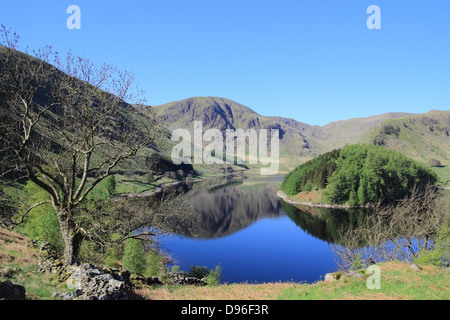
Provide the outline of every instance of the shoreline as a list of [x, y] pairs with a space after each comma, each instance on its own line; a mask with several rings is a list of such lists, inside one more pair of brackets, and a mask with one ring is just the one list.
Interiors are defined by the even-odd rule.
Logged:
[[366, 206], [362, 207], [362, 206], [338, 205], [338, 204], [331, 205], [333, 204], [318, 203], [306, 202], [301, 202], [290, 199], [283, 191], [279, 190], [276, 195], [284, 201], [292, 205], [297, 205], [306, 206], [314, 208], [318, 208], [337, 209], [349, 209], [362, 208], [366, 208]]
[[190, 184], [197, 183], [203, 181], [203, 179], [201, 178], [195, 178], [197, 179], [186, 180], [176, 181], [162, 184], [154, 189], [141, 192], [137, 193], [131, 193], [119, 194], [115, 197], [116, 199], [117, 200], [121, 200], [130, 198], [143, 197], [148, 197], [156, 195], [163, 192], [164, 191], [168, 188], [175, 187], [185, 184]]

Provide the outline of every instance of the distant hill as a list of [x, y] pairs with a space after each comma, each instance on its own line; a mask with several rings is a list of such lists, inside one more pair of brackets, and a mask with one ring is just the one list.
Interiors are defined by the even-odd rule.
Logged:
[[285, 118], [263, 116], [258, 114], [248, 107], [228, 99], [216, 97], [194, 97], [187, 99], [153, 107], [157, 117], [169, 131], [179, 128], [185, 128], [192, 132], [194, 121], [202, 121], [203, 130], [214, 128], [221, 130], [224, 134], [226, 129], [264, 129], [276, 128], [280, 129], [280, 170], [287, 171], [319, 155], [349, 144], [366, 143], [385, 146], [390, 149], [400, 151], [406, 155], [429, 165], [431, 159], [437, 159], [444, 165], [450, 165], [450, 111], [431, 111], [425, 114], [399, 113], [388, 113], [362, 118], [358, 118], [334, 122], [323, 126], [316, 126]]

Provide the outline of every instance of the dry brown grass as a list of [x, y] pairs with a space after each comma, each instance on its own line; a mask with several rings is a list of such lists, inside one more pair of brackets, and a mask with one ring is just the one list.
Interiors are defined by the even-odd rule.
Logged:
[[277, 296], [281, 290], [294, 287], [299, 284], [291, 283], [276, 283], [254, 284], [247, 284], [235, 284], [223, 285], [212, 287], [198, 287], [188, 286], [172, 288], [165, 286], [157, 288], [144, 288], [137, 291], [138, 294], [150, 300], [268, 300], [277, 299]]
[[313, 191], [309, 192], [303, 191], [292, 197], [291, 198], [296, 201], [306, 203], [318, 203], [322, 202], [322, 192], [320, 191]]
[[0, 228], [0, 268], [6, 265], [19, 265], [23, 267], [31, 265], [38, 265], [38, 260], [37, 253], [36, 249], [31, 248], [27, 246], [28, 238], [20, 234], [3, 229]]

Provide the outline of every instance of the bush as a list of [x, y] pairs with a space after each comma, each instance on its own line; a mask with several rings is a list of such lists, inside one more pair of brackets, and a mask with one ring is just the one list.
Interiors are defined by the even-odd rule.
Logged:
[[146, 261], [144, 248], [142, 244], [139, 240], [133, 239], [126, 239], [125, 244], [124, 251], [122, 259], [123, 267], [131, 272], [140, 274], [144, 274], [146, 266]]
[[144, 273], [145, 276], [148, 277], [158, 276], [162, 273], [165, 268], [164, 257], [156, 252], [150, 251], [146, 253], [146, 267]]
[[187, 274], [188, 277], [192, 277], [200, 279], [205, 278], [210, 272], [207, 267], [203, 266], [192, 266], [191, 265], [190, 270]]
[[445, 267], [450, 266], [450, 229], [448, 224], [444, 224], [440, 230], [435, 241], [433, 249], [422, 252], [416, 260], [416, 263], [421, 264], [431, 264], [436, 266]]
[[430, 162], [430, 166], [433, 167], [442, 167], [442, 165], [440, 161], [436, 159], [431, 159]]
[[221, 266], [216, 266], [214, 271], [212, 271], [211, 269], [206, 278], [206, 281], [207, 285], [211, 286], [215, 286], [219, 284], [220, 282], [222, 270]]

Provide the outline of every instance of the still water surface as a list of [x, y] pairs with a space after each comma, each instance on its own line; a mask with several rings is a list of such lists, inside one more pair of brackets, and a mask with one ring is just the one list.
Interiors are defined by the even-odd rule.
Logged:
[[251, 177], [244, 179], [209, 179], [196, 185], [186, 194], [195, 209], [197, 220], [185, 235], [166, 236], [163, 240], [166, 249], [183, 271], [194, 265], [204, 266], [213, 269], [219, 264], [222, 269], [221, 283], [237, 283], [241, 282], [256, 283], [284, 281], [306, 282], [310, 283], [323, 279], [325, 274], [336, 270], [335, 257], [329, 245], [333, 242], [333, 232], [337, 224], [344, 223], [347, 218], [342, 212], [326, 212], [319, 210], [308, 213], [283, 202], [276, 196], [282, 177]]

